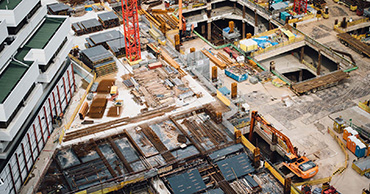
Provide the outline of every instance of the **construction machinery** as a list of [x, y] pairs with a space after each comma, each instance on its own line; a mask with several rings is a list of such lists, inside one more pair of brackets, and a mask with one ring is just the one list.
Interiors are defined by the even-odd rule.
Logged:
[[363, 101], [365, 102], [359, 102], [358, 106], [362, 109], [369, 113], [370, 113], [370, 99], [368, 100]]
[[286, 153], [285, 158], [287, 161], [282, 163], [283, 165], [298, 177], [304, 179], [308, 179], [314, 177], [318, 172], [318, 165], [316, 164], [305, 156], [298, 155], [297, 148], [293, 146], [289, 138], [282, 133], [274, 127], [268, 122], [260, 115], [259, 115], [257, 111], [252, 111], [251, 117], [250, 126], [249, 140], [252, 141], [253, 137], [253, 133], [256, 122], [263, 126], [270, 131], [273, 136], [274, 135], [286, 144]]

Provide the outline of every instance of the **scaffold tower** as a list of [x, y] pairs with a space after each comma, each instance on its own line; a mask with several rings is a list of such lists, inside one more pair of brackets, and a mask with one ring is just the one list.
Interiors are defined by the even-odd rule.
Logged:
[[136, 61], [141, 59], [140, 37], [139, 30], [138, 9], [138, 7], [137, 0], [127, 0], [123, 1], [123, 0], [121, 2], [122, 7], [123, 29], [124, 29], [125, 43], [126, 58], [131, 62]]

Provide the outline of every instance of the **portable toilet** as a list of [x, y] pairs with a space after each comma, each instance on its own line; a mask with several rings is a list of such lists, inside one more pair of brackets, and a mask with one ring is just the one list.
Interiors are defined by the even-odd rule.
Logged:
[[358, 138], [359, 136], [358, 132], [351, 127], [346, 127], [345, 129], [344, 127], [343, 134], [343, 138], [346, 142], [348, 138], [350, 136], [354, 136]]
[[355, 153], [356, 149], [356, 145], [355, 141], [358, 139], [354, 136], [349, 136], [347, 142], [347, 148], [353, 153]]
[[355, 142], [356, 146], [355, 153], [356, 157], [364, 157], [366, 152], [366, 145], [363, 143], [358, 139], [357, 138]]

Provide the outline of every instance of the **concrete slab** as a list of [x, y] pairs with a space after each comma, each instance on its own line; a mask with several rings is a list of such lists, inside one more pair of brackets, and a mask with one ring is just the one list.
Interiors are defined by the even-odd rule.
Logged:
[[332, 119], [334, 119], [340, 116], [345, 120], [348, 121], [351, 119], [352, 119], [352, 123], [360, 127], [363, 126], [370, 126], [370, 114], [363, 110], [357, 106], [355, 106], [348, 109], [332, 114], [329, 117]]

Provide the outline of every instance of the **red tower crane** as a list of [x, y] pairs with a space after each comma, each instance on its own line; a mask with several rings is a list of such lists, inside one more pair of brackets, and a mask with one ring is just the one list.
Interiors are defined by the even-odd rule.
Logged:
[[297, 13], [298, 14], [307, 13], [307, 0], [294, 0], [294, 2], [293, 11]]
[[137, 0], [121, 0], [122, 9], [123, 25], [125, 40], [125, 45], [126, 57], [130, 62], [140, 60], [141, 58], [140, 38], [139, 33], [138, 7]]

